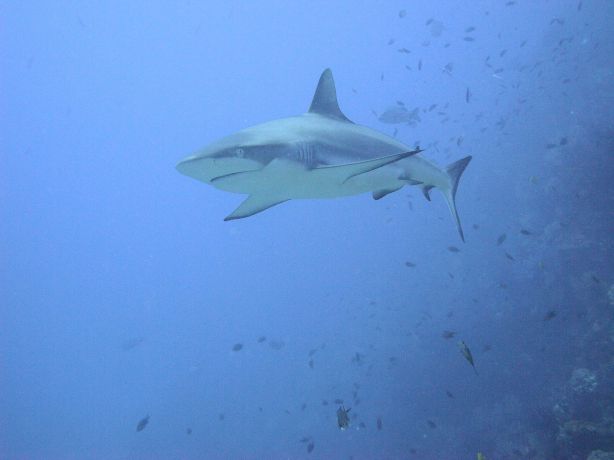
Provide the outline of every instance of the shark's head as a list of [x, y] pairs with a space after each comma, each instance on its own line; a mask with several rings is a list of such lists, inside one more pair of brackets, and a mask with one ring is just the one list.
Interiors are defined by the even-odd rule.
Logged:
[[186, 158], [179, 162], [176, 167], [179, 172], [183, 174], [204, 182], [210, 183], [211, 179], [233, 173], [254, 170], [258, 169], [262, 167], [262, 163], [256, 159], [257, 157], [255, 150], [256, 148], [250, 140], [248, 135], [242, 132], [238, 132], [211, 144], [205, 148]]
[[[232, 174], [249, 171], [259, 170], [276, 158], [282, 158], [292, 156], [296, 151], [293, 147], [298, 133], [297, 126], [292, 120], [296, 121], [298, 117], [292, 117], [281, 120], [275, 120], [247, 128], [223, 138], [179, 162], [176, 167], [180, 173], [210, 184], [213, 179]], [[331, 71], [327, 68], [321, 76], [308, 113], [312, 115], [323, 115], [328, 119], [349, 121], [338, 107], [334, 83]]]

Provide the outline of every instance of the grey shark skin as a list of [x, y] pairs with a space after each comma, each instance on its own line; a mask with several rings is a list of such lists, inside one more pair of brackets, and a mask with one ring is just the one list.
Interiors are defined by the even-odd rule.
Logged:
[[426, 198], [430, 200], [430, 190], [435, 187], [443, 193], [463, 242], [464, 238], [455, 203], [456, 190], [461, 175], [472, 156], [468, 156], [442, 169], [420, 156], [421, 149], [413, 149], [395, 139], [369, 128], [351, 122], [341, 111], [338, 105], [334, 80], [329, 68], [322, 73], [308, 113], [271, 121], [244, 129], [219, 140], [176, 164], [179, 172], [225, 191], [249, 195], [225, 220], [248, 217], [290, 199], [334, 198], [372, 192], [374, 199], [378, 199], [407, 185], [420, 185]]

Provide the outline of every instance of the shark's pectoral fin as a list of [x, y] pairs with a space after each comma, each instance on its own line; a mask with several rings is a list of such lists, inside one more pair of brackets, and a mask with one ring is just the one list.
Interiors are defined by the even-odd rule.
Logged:
[[263, 211], [271, 207], [289, 200], [286, 198], [282, 198], [282, 199], [264, 194], [252, 194], [245, 199], [233, 212], [224, 219], [226, 221], [248, 217]]
[[394, 188], [378, 190], [372, 192], [372, 196], [374, 200], [378, 200], [393, 192], [397, 191], [403, 187], [403, 185]]
[[325, 175], [330, 174], [342, 178], [342, 183], [346, 182], [350, 179], [354, 177], [374, 170], [387, 165], [416, 154], [423, 150], [417, 149], [416, 150], [377, 158], [353, 163], [338, 165], [333, 165], [321, 166], [312, 171]]

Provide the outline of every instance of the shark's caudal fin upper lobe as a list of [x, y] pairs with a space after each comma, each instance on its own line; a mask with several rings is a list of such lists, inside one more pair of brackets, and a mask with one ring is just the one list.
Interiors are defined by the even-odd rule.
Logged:
[[[457, 229], [463, 242], [464, 242], [464, 235], [461, 224], [456, 207], [455, 198], [460, 178], [467, 165], [471, 160], [473, 156], [468, 156], [453, 163], [446, 167], [446, 172], [448, 173], [450, 180], [450, 187], [442, 190], [453, 218], [457, 227]], [[428, 190], [425, 194], [428, 199]]]

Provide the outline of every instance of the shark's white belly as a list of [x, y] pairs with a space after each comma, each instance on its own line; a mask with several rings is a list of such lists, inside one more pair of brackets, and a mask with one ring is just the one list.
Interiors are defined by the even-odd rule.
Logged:
[[220, 180], [215, 180], [210, 183], [223, 191], [252, 195], [282, 196], [286, 199], [316, 199], [331, 198], [355, 195], [385, 189], [396, 189], [407, 183], [398, 179], [404, 171], [396, 165], [387, 165], [374, 170], [358, 174], [349, 178], [337, 170], [309, 169], [300, 164], [293, 162], [282, 162], [274, 166], [229, 176]]

